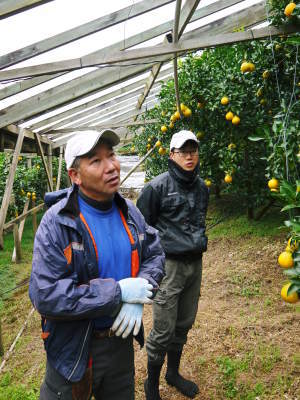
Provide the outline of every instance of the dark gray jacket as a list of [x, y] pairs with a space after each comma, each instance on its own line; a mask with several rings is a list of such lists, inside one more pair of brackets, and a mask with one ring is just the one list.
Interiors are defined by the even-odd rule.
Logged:
[[205, 220], [208, 203], [208, 190], [202, 179], [198, 176], [198, 168], [195, 169], [193, 174], [185, 171], [171, 160], [169, 160], [169, 170], [153, 179], [150, 183], [145, 186], [140, 195], [137, 202], [137, 206], [144, 216], [147, 223], [158, 230], [163, 248], [168, 257], [179, 258], [200, 256], [207, 248], [207, 238], [205, 234]]

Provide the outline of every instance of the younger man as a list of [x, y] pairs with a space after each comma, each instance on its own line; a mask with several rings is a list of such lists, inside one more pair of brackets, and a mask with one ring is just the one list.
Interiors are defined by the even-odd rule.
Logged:
[[170, 154], [168, 171], [158, 176], [145, 186], [138, 199], [137, 204], [148, 224], [156, 228], [159, 232], [162, 245], [166, 255], [166, 275], [163, 279], [153, 303], [153, 327], [148, 338], [146, 347], [148, 355], [148, 378], [145, 382], [146, 400], [160, 400], [159, 389], [159, 375], [167, 352], [168, 358], [166, 378], [167, 383], [175, 387], [186, 396], [192, 398], [200, 391], [195, 383], [184, 378], [179, 373], [179, 366], [183, 348], [187, 340], [187, 335], [193, 324], [196, 316], [202, 275], [202, 255], [207, 247], [207, 238], [205, 234], [205, 220], [208, 202], [208, 189], [198, 175], [199, 169], [198, 140], [192, 132], [183, 130], [174, 134], [170, 144]]

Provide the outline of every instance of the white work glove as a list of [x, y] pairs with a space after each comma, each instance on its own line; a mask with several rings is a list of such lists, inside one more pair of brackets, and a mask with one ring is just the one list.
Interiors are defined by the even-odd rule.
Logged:
[[127, 278], [121, 280], [118, 282], [120, 286], [121, 290], [122, 301], [128, 303], [132, 303], [151, 304], [152, 302], [151, 298], [153, 295], [152, 291], [153, 287], [146, 279], [142, 278]]
[[133, 329], [133, 335], [136, 336], [140, 329], [142, 321], [143, 309], [143, 304], [134, 304], [124, 303], [121, 308], [121, 309], [114, 322], [111, 329], [115, 332], [116, 336], [122, 335], [123, 339], [127, 338]]

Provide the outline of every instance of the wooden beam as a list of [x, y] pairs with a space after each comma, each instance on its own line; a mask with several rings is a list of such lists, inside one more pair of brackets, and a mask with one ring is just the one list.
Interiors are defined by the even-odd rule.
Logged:
[[[138, 44], [151, 39], [157, 36], [164, 34], [172, 29], [172, 21], [169, 21], [163, 24], [162, 24], [126, 39], [125, 45], [123, 40], [115, 44], [102, 49], [99, 51], [90, 54], [98, 55], [125, 49], [132, 47]], [[195, 11], [190, 21], [191, 22], [198, 20], [214, 13], [215, 12], [220, 11], [233, 5], [239, 3], [244, 0], [219, 0], [207, 6]], [[62, 74], [54, 74], [56, 75], [46, 77], [46, 76], [35, 78], [30, 79], [26, 80], [26, 84], [18, 86], [18, 84], [10, 85], [10, 89], [8, 89], [10, 95], [18, 93], [20, 91], [36, 86], [37, 79], [42, 79], [43, 77], [43, 82], [45, 82], [61, 75]]]
[[[139, 121], [129, 122], [125, 122], [106, 124], [101, 124], [94, 126], [89, 126], [89, 130], [95, 130], [97, 131], [105, 129], [114, 129], [122, 127], [137, 126], [144, 126], [150, 124], [155, 124], [159, 123], [159, 120], [155, 119], [150, 119], [152, 120]], [[64, 128], [66, 129], [59, 129], [51, 131], [50, 132], [53, 138], [57, 138], [63, 134], [70, 133], [74, 132], [74, 129], [68, 128]], [[79, 127], [75, 130], [77, 131], [83, 131], [87, 130], [87, 129], [86, 125], [85, 127]]]
[[0, 19], [9, 17], [10, 16], [37, 6], [39, 6], [53, 0], [1, 0], [0, 5]]
[[144, 113], [146, 111], [145, 110], [141, 110], [137, 111], [133, 111], [130, 113], [126, 113], [124, 116], [116, 118], [117, 121], [114, 126], [114, 122], [111, 123], [106, 125], [85, 126], [80, 127], [73, 129], [63, 129], [52, 132], [58, 132], [66, 134], [70, 133], [71, 135], [66, 136], [54, 142], [53, 147], [54, 150], [58, 147], [62, 146], [72, 137], [77, 133], [74, 133], [74, 132], [90, 130], [92, 129], [96, 130], [100, 130], [104, 129], [104, 126], [105, 126], [111, 129], [115, 128], [117, 124], [118, 126], [119, 127], [130, 126], [133, 124], [127, 121], [127, 120], [132, 117], [136, 115], [140, 115]]
[[[111, 68], [109, 75], [105, 67], [101, 70], [90, 73], [84, 76], [63, 84], [9, 107], [2, 111], [2, 116], [0, 116], [0, 127], [4, 126], [21, 119], [25, 120], [34, 116], [42, 115], [45, 111], [52, 110], [64, 104], [70, 104], [77, 99], [82, 98], [87, 95], [94, 93], [117, 82], [121, 82], [145, 71], [145, 65], [125, 68]], [[148, 34], [148, 38], [145, 32], [135, 36], [135, 42], [147, 40], [155, 35], [156, 31], [152, 29]], [[230, 4], [236, 3], [238, 0], [222, 1], [223, 6]], [[212, 11], [215, 10], [216, 4], [208, 10]], [[130, 38], [125, 41], [130, 43]], [[202, 16], [205, 12], [202, 9]], [[206, 9], [206, 14], [209, 12]], [[132, 46], [134, 41], [131, 42]]]
[[22, 214], [14, 219], [10, 221], [4, 225], [3, 230], [6, 231], [11, 228], [14, 224], [19, 222], [21, 221], [29, 215], [30, 215], [34, 212], [37, 212], [43, 209], [44, 207], [44, 203], [43, 203], [41, 204], [40, 204], [34, 208], [33, 208]]
[[[0, 67], [1, 69], [31, 58], [48, 51], [82, 38], [94, 33], [128, 20], [152, 10], [170, 3], [175, 0], [152, 0], [150, 3], [148, 0], [144, 0], [139, 2], [84, 24], [46, 39], [32, 44], [23, 48], [2, 56], [0, 58]], [[0, 13], [1, 11], [1, 4], [0, 6]], [[14, 3], [11, 0], [10, 3]]]
[[[245, 41], [262, 39], [270, 36], [277, 36], [281, 34], [290, 34], [299, 32], [299, 29], [296, 25], [292, 26], [289, 25], [281, 28], [269, 27], [258, 29], [220, 35], [216, 35], [213, 37], [200, 37], [196, 39], [184, 40], [180, 42], [157, 46], [153, 46], [132, 50], [123, 51], [116, 55], [108, 55], [106, 59], [102, 59], [102, 64], [111, 64], [155, 57], [157, 58], [161, 56], [169, 55], [175, 53], [180, 53], [182, 54], [188, 51], [196, 50], [235, 43]], [[98, 65], [100, 60], [94, 60], [94, 65]], [[13, 70], [11, 70], [5, 74], [13, 73]], [[4, 72], [0, 72], [0, 80]], [[35, 67], [27, 67], [31, 69]]]
[[[174, 53], [173, 68], [174, 66], [174, 81], [176, 100], [177, 108], [179, 112], [181, 117], [182, 117], [180, 106], [180, 102], [179, 89], [178, 81], [177, 60], [177, 55], [178, 54]], [[173, 38], [173, 44], [176, 44], [178, 41], [178, 29], [179, 21], [181, 6], [181, 0], [177, 0], [174, 21], [174, 25], [172, 34]]]
[[[36, 130], [46, 125], [47, 127], [37, 132], [43, 134], [50, 130], [56, 129], [68, 122], [69, 118], [68, 117], [72, 118], [73, 114], [79, 114], [87, 110], [87, 112], [95, 106], [101, 105], [108, 101], [113, 101], [109, 99], [122, 101], [126, 96], [130, 96], [133, 90], [142, 86], [145, 81], [145, 77], [136, 81], [129, 85], [124, 86], [118, 89], [111, 91], [108, 93], [95, 99], [82, 104], [78, 106], [63, 112], [57, 114], [52, 117], [43, 120], [32, 124], [29, 128], [33, 130]], [[163, 81], [166, 77], [172, 71], [172, 67], [162, 71], [158, 78]], [[55, 124], [56, 121], [60, 121], [58, 122]], [[52, 125], [48, 127], [47, 125]]]
[[[13, 124], [11, 124], [7, 126], [4, 129], [10, 133], [17, 135], [19, 135], [19, 130], [21, 129], [17, 126]], [[33, 140], [35, 140], [35, 137], [33, 132], [32, 132], [28, 129], [23, 128], [24, 136], [26, 138]], [[42, 144], [51, 144], [51, 141], [45, 137], [41, 137], [40, 140]], [[0, 113], [1, 115], [1, 110]]]
[[[181, 13], [180, 14], [180, 18], [177, 29], [178, 33], [178, 39], [182, 36], [184, 30], [189, 21], [192, 20], [193, 15], [198, 5], [200, 0], [186, 0]], [[163, 64], [161, 61], [153, 66], [143, 92], [139, 98], [136, 107], [138, 109], [140, 109], [142, 105], [149, 93], [158, 75]], [[197, 14], [195, 12], [195, 19], [199, 17], [203, 17], [209, 15], [212, 10], [209, 8], [204, 8], [201, 10], [199, 10]], [[222, 9], [220, 2], [216, 2], [219, 3], [220, 9]], [[224, 8], [224, 2], [223, 5]]]
[[7, 86], [0, 90], [0, 100], [2, 100], [9, 97], [26, 90], [36, 86], [40, 84], [51, 80], [60, 76], [64, 75], [64, 73], [59, 73], [57, 74], [40, 76], [30, 79], [23, 80]]
[[44, 154], [43, 149], [41, 143], [41, 139], [39, 134], [38, 133], [34, 133], [38, 147], [39, 152], [42, 159], [42, 161], [46, 174], [49, 187], [52, 192], [53, 190], [53, 182], [50, 176], [50, 175], [47, 164]]
[[6, 217], [10, 199], [12, 193], [15, 174], [18, 162], [18, 158], [21, 151], [22, 146], [24, 137], [24, 129], [20, 129], [15, 148], [10, 169], [6, 183], [5, 191], [3, 197], [0, 212], [0, 249], [3, 249], [4, 242], [3, 239], [3, 231]]
[[[102, 121], [115, 116], [118, 113], [123, 113], [129, 110], [134, 108], [136, 99], [132, 98], [122, 103], [117, 103], [113, 106], [109, 107], [107, 107], [92, 114], [79, 121], [78, 122], [78, 118], [74, 120], [72, 125], [71, 126], [71, 127], [76, 128], [79, 126], [83, 125], [101, 123]], [[159, 91], [160, 90], [158, 90], [153, 93], [151, 97], [156, 96]]]

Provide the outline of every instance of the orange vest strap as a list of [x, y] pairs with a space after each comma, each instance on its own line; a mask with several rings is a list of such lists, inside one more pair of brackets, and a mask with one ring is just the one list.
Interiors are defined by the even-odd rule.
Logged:
[[[131, 273], [132, 277], [136, 277], [139, 271], [139, 261], [138, 250], [136, 249], [131, 251]], [[135, 244], [134, 243], [134, 239], [126, 221], [126, 220], [121, 210], [119, 210], [122, 221], [129, 238], [131, 245]]]

